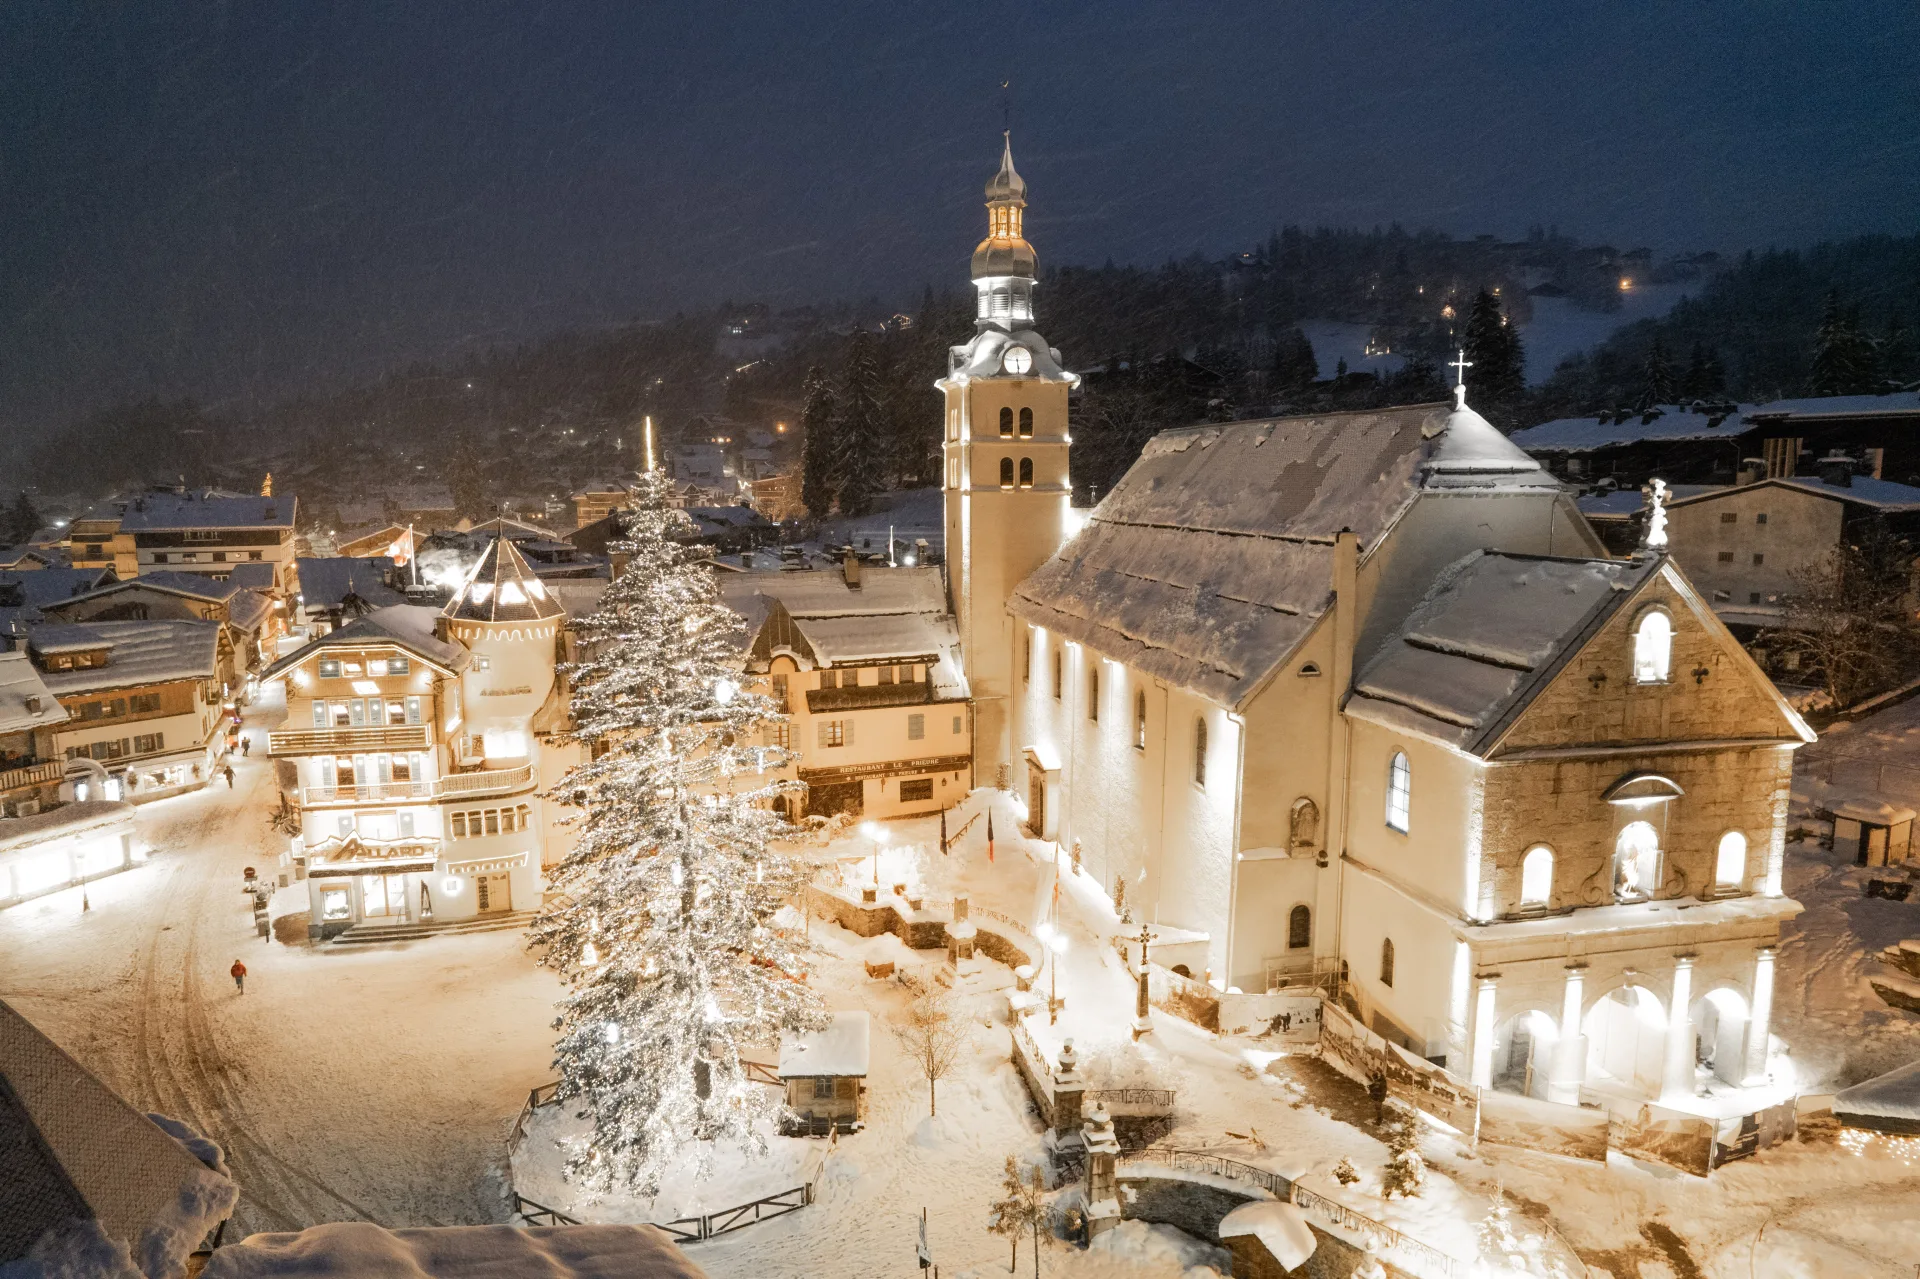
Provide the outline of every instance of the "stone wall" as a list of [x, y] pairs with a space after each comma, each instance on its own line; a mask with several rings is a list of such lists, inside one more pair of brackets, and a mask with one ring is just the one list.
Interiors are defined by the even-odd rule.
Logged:
[[[929, 910], [902, 912], [899, 903], [885, 898], [873, 904], [860, 903], [817, 886], [807, 888], [807, 899], [812, 910], [835, 921], [860, 937], [871, 937], [886, 933], [894, 933], [912, 950], [944, 949], [947, 944], [946, 926], [950, 921]], [[980, 920], [974, 919], [978, 931], [974, 942], [977, 950], [1010, 967], [1036, 962], [1024, 949], [1001, 934], [978, 927]]]
[[[1135, 1169], [1117, 1177], [1123, 1218], [1174, 1226], [1199, 1239], [1221, 1246], [1218, 1228], [1225, 1215], [1246, 1202], [1272, 1197], [1253, 1186], [1238, 1190], [1210, 1181], [1180, 1176], [1143, 1174]], [[1305, 1265], [1291, 1273], [1304, 1279], [1349, 1279], [1366, 1258], [1362, 1249], [1308, 1222], [1316, 1240], [1316, 1249]], [[1383, 1262], [1390, 1279], [1413, 1279], [1403, 1271]]]

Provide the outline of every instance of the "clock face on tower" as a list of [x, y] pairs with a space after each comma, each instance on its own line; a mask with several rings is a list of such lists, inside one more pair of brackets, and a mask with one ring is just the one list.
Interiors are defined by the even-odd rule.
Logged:
[[1033, 362], [1031, 352], [1022, 346], [1014, 345], [1008, 347], [1003, 356], [1002, 367], [1006, 373], [1017, 376], [1026, 374], [1032, 367]]

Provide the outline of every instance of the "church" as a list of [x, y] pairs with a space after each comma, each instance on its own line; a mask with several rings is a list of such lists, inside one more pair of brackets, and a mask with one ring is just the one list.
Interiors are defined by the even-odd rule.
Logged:
[[1346, 1001], [1381, 1035], [1482, 1085], [1559, 1102], [1687, 1097], [1767, 1083], [1774, 957], [1781, 926], [1801, 909], [1781, 891], [1792, 752], [1813, 737], [1659, 544], [1614, 559], [1558, 482], [1468, 406], [1464, 357], [1455, 402], [1163, 430], [1090, 516], [1070, 510], [1068, 396], [1078, 380], [1036, 329], [1037, 256], [1022, 234], [1027, 192], [1008, 143], [986, 192], [990, 231], [971, 259], [979, 309], [972, 341], [952, 349], [943, 391], [948, 586], [973, 706], [973, 777], [1014, 791], [1033, 835], [1071, 849], [1114, 902], [1197, 955], [1194, 977], [1245, 992], [1314, 985]]

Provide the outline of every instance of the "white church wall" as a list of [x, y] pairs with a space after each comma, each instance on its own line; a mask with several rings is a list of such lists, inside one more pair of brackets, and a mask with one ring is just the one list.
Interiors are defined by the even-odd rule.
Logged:
[[[1342, 940], [1351, 978], [1371, 1027], [1420, 1055], [1437, 1055], [1446, 1049], [1448, 1010], [1452, 1007], [1456, 974], [1454, 925], [1433, 906], [1418, 900], [1378, 875], [1350, 865], [1344, 869], [1342, 900]], [[1383, 961], [1387, 942], [1392, 942], [1393, 956], [1390, 980]]]
[[[1350, 815], [1347, 848], [1353, 856], [1464, 919], [1474, 899], [1473, 868], [1477, 865], [1483, 785], [1480, 767], [1472, 760], [1423, 739], [1397, 733], [1364, 720], [1351, 719]], [[1411, 772], [1408, 830], [1404, 833], [1391, 828], [1386, 821], [1390, 761], [1397, 751], [1407, 755]]]

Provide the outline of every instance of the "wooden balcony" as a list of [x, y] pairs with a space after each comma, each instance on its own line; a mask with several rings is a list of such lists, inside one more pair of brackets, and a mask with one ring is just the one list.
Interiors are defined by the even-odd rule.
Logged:
[[22, 766], [0, 771], [0, 793], [58, 783], [63, 775], [64, 761], [50, 761]]
[[377, 802], [444, 800], [511, 793], [529, 787], [535, 779], [534, 766], [529, 764], [514, 768], [466, 772], [426, 781], [372, 782], [364, 784], [331, 786], [307, 786], [299, 788], [296, 801], [303, 807], [319, 807]]
[[382, 751], [427, 750], [432, 744], [430, 728], [425, 725], [405, 725], [283, 730], [269, 733], [269, 752], [274, 755], [352, 754]]

